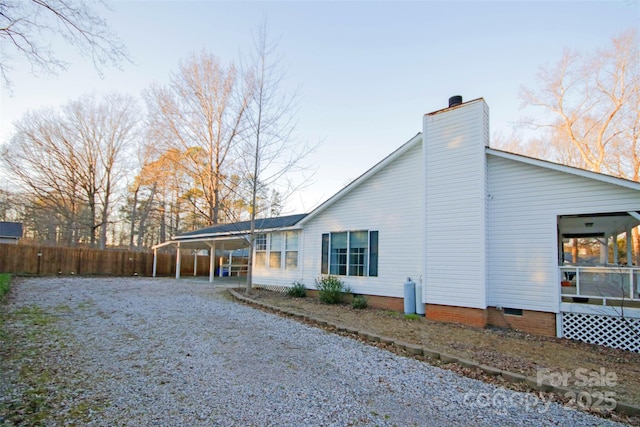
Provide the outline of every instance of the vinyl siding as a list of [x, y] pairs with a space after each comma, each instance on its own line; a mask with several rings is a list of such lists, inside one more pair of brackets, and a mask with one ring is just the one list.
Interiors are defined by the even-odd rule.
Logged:
[[425, 299], [426, 303], [478, 308], [486, 308], [486, 208], [485, 197], [486, 180], [485, 147], [488, 141], [488, 108], [482, 99], [452, 109], [425, 116], [424, 122], [426, 183], [426, 204]]
[[[297, 268], [272, 268], [268, 267], [260, 268], [254, 268], [252, 272], [254, 284], [266, 286], [288, 286], [297, 281], [303, 281], [303, 258], [304, 260], [303, 245], [304, 233], [300, 230], [298, 245], [298, 264]], [[282, 257], [286, 256], [283, 251]]]
[[489, 255], [488, 305], [552, 312], [558, 312], [560, 295], [557, 255], [557, 218], [561, 215], [640, 210], [640, 196], [637, 191], [616, 185], [495, 156], [488, 155], [488, 174], [489, 210], [488, 233]]
[[354, 188], [344, 197], [338, 200], [304, 225], [304, 284], [311, 288], [316, 278], [320, 276], [321, 268], [321, 237], [323, 233], [346, 231], [369, 230], [379, 230], [378, 277], [369, 277], [341, 276], [345, 283], [351, 287], [355, 293], [384, 296], [403, 297], [403, 283], [408, 275], [417, 280], [422, 274], [422, 253], [423, 249], [421, 227], [423, 201], [421, 185], [423, 181], [421, 143], [418, 139], [414, 146]]

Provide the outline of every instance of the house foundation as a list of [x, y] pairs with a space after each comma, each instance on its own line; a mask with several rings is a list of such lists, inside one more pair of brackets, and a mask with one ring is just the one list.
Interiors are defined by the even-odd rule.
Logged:
[[537, 335], [555, 337], [556, 335], [556, 314], [552, 313], [526, 310], [515, 310], [515, 312], [508, 309], [498, 309], [495, 307], [489, 307], [487, 310], [487, 324], [494, 326], [512, 329]]
[[453, 323], [458, 323], [470, 326], [482, 328], [486, 327], [487, 323], [487, 310], [475, 308], [439, 305], [435, 304], [426, 304], [426, 318], [432, 320]]

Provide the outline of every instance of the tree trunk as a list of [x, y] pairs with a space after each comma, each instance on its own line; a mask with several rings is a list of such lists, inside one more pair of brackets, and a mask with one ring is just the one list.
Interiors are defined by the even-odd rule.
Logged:
[[130, 230], [129, 243], [129, 250], [132, 251], [134, 246], [135, 223], [137, 218], [137, 209], [139, 186], [137, 186], [133, 194], [133, 204], [131, 212]]

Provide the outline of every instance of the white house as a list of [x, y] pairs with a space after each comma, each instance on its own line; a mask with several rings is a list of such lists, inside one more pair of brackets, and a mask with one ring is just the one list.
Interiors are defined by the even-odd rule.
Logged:
[[[640, 224], [640, 183], [497, 150], [489, 147], [489, 108], [482, 98], [463, 103], [461, 97], [452, 97], [448, 108], [424, 115], [422, 131], [310, 213], [266, 220], [258, 226], [261, 234], [255, 248], [253, 279], [256, 286], [287, 287], [297, 280], [312, 288], [317, 277], [328, 274], [340, 276], [356, 294], [368, 295], [370, 305], [402, 310], [404, 286], [407, 276], [422, 285], [422, 300], [427, 318], [477, 326], [500, 325], [542, 335], [556, 335], [640, 351], [636, 330], [640, 331], [640, 269], [634, 265], [630, 239], [621, 251], [617, 242]], [[245, 245], [246, 222], [210, 228], [178, 236], [171, 242], [181, 247], [233, 248]], [[590, 242], [589, 254], [598, 253], [598, 258], [582, 256], [577, 243]]]

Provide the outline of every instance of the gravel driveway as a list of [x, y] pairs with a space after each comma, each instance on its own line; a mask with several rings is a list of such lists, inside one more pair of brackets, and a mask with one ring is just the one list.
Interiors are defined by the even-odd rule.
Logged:
[[[522, 394], [483, 383], [410, 359], [231, 301], [222, 290], [201, 282], [169, 279], [73, 278], [25, 279], [15, 287], [14, 296], [6, 309], [16, 312], [35, 305], [56, 316], [55, 327], [65, 338], [50, 355], [50, 362], [63, 377], [68, 396], [58, 410], [62, 412], [73, 405], [73, 399], [83, 399], [90, 414], [81, 424], [107, 426], [429, 426], [561, 425], [584, 426], [616, 424]], [[21, 387], [4, 376], [0, 388], [6, 401], [15, 398]], [[70, 420], [74, 413], [67, 410], [65, 417]]]

